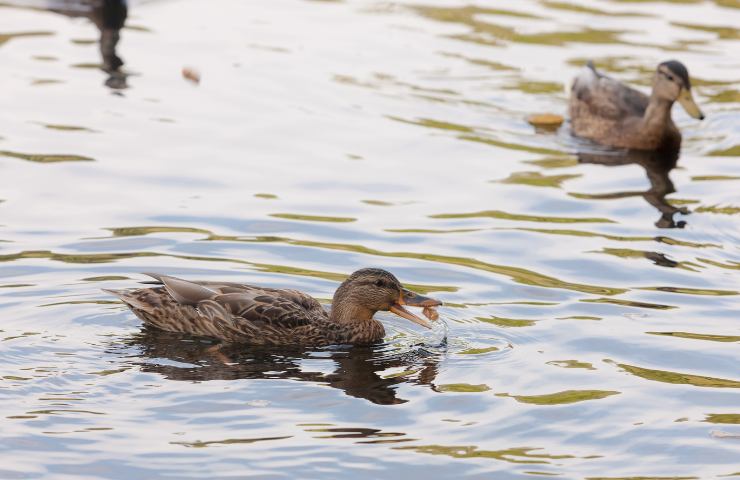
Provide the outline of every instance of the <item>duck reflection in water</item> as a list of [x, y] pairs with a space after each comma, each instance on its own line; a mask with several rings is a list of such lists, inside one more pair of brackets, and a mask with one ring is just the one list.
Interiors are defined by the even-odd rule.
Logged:
[[[367, 400], [375, 404], [386, 405], [402, 404], [408, 401], [397, 397], [397, 385], [404, 384], [428, 385], [433, 389], [438, 370], [438, 359], [435, 353], [418, 350], [406, 350], [401, 354], [392, 355], [378, 346], [351, 346], [328, 349], [313, 349], [301, 347], [267, 347], [232, 345], [214, 347], [213, 342], [145, 327], [141, 332], [131, 337], [126, 343], [140, 351], [140, 356], [146, 359], [141, 365], [141, 371], [157, 373], [170, 380], [195, 381], [253, 379], [278, 379], [309, 382], [325, 385], [342, 390], [349, 396]], [[324, 362], [334, 370], [331, 374], [320, 371], [309, 371], [301, 364], [306, 360]], [[403, 374], [393, 375], [384, 371], [391, 369], [400, 369]]]
[[[124, 26], [128, 13], [127, 0], [102, 0], [102, 2], [97, 4], [93, 10], [92, 19], [100, 31], [100, 51], [103, 63], [103, 69], [113, 77], [116, 73], [120, 73], [120, 69], [124, 63], [122, 59], [118, 56], [116, 48], [120, 40], [120, 31]], [[125, 84], [125, 76], [123, 76], [123, 81]]]
[[87, 17], [96, 25], [100, 33], [99, 46], [102, 62], [101, 67], [108, 75], [105, 85], [114, 89], [123, 89], [127, 87], [126, 75], [121, 68], [124, 63], [117, 53], [117, 47], [120, 40], [120, 30], [124, 27], [128, 13], [128, 7], [127, 0], [57, 0], [49, 3], [47, 10], [70, 17]]
[[619, 152], [577, 152], [579, 163], [598, 164], [611, 167], [635, 164], [641, 166], [645, 171], [651, 187], [647, 190], [636, 192], [632, 191], [587, 195], [592, 199], [612, 199], [642, 196], [646, 201], [660, 212], [660, 217], [654, 224], [659, 228], [685, 228], [686, 221], [675, 221], [674, 217], [676, 213], [687, 214], [691, 212], [685, 207], [677, 207], [670, 204], [666, 199], [667, 195], [676, 192], [674, 185], [669, 176], [670, 171], [676, 167], [679, 156], [679, 149], [666, 149], [655, 151], [646, 151], [630, 150]]

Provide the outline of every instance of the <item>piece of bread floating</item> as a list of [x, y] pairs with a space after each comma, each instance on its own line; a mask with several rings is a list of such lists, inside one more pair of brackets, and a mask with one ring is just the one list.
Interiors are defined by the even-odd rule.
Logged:
[[187, 66], [182, 68], [182, 74], [183, 78], [195, 84], [199, 84], [201, 79], [200, 72], [196, 68]]
[[564, 119], [562, 116], [555, 114], [547, 113], [540, 114], [530, 115], [527, 119], [528, 123], [536, 127], [545, 128], [557, 128], [563, 123]]
[[439, 317], [439, 315], [435, 307], [425, 307], [423, 310], [423, 315], [429, 319], [429, 320], [436, 321]]

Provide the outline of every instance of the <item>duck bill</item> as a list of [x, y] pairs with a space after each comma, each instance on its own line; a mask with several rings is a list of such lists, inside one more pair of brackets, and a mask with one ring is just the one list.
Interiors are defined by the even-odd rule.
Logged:
[[403, 305], [419, 307], [432, 307], [441, 306], [443, 303], [435, 299], [423, 296], [406, 289], [403, 289], [398, 301], [390, 307], [390, 311], [395, 314], [412, 322], [427, 328], [431, 330], [432, 326], [431, 323], [424, 319], [423, 319], [407, 310]]
[[678, 100], [681, 105], [690, 116], [697, 119], [702, 120], [705, 118], [703, 114], [695, 102], [692, 95], [691, 90], [682, 87]]

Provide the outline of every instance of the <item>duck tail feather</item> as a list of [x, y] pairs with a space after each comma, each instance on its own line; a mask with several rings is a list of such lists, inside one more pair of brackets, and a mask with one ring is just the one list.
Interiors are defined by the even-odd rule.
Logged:
[[600, 78], [604, 76], [601, 72], [599, 72], [594, 63], [592, 60], [588, 60], [586, 64], [586, 66], [596, 77]]
[[147, 311], [151, 309], [153, 306], [145, 302], [138, 298], [129, 291], [125, 290], [101, 289], [103, 291], [112, 295], [118, 298], [131, 308]]
[[196, 305], [200, 302], [211, 298], [219, 294], [217, 292], [198, 284], [185, 280], [164, 275], [159, 276], [168, 293], [179, 303], [185, 305]]

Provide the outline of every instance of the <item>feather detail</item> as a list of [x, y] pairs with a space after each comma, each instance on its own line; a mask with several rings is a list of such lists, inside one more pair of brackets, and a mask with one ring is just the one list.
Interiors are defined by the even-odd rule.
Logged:
[[196, 283], [173, 277], [162, 275], [160, 278], [169, 294], [179, 303], [185, 305], [196, 305], [200, 302], [209, 299], [219, 293]]

